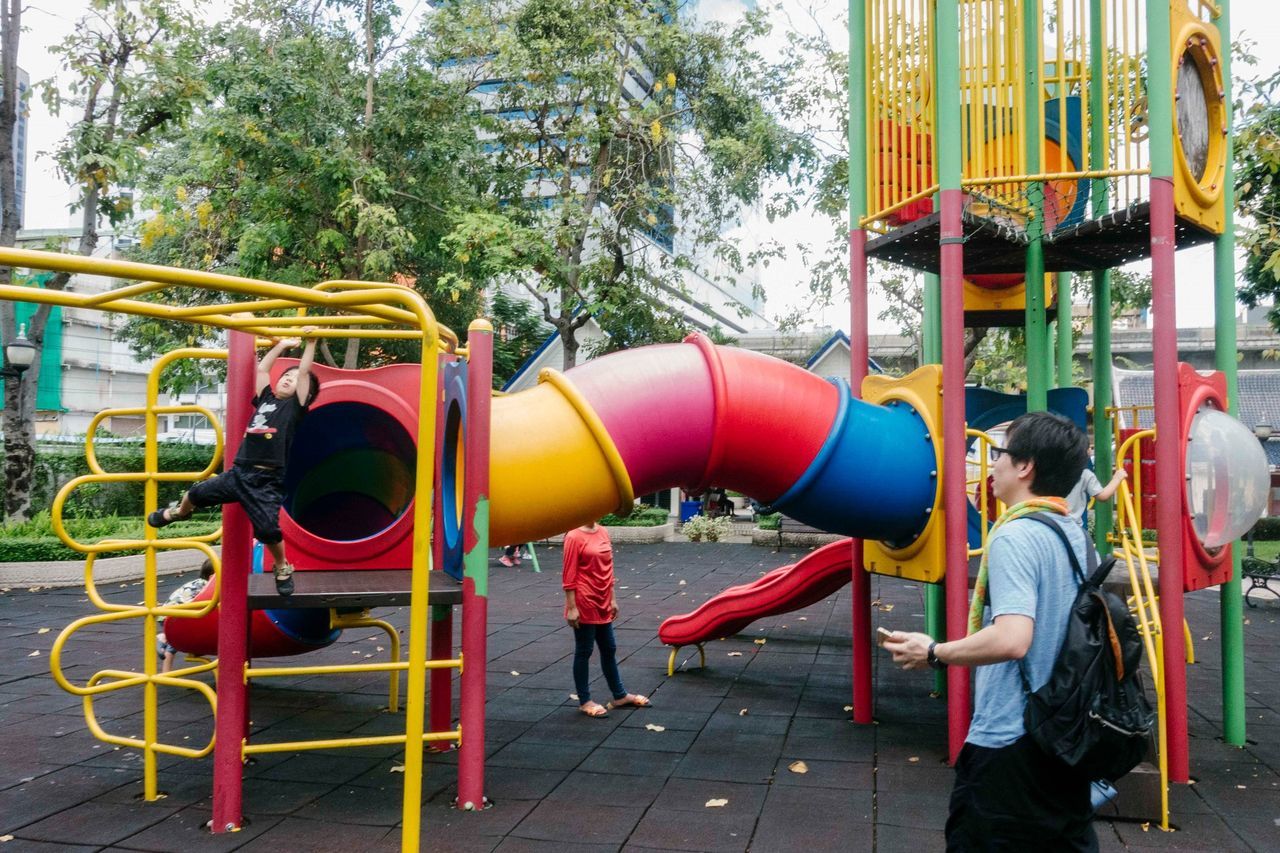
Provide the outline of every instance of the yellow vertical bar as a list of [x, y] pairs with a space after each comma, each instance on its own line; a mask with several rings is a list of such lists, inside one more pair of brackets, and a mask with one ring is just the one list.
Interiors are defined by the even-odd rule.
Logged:
[[[878, 4], [876, 0], [868, 0], [864, 12], [864, 31], [873, 41], [865, 46], [866, 63], [863, 70], [864, 77], [868, 82], [867, 117], [850, 116], [850, 122], [864, 120], [865, 149], [868, 153], [865, 165], [867, 172], [867, 184], [872, 200], [868, 206], [870, 213], [875, 214], [881, 209], [879, 185], [877, 181], [878, 173], [876, 165], [878, 158], [874, 129], [878, 112], [877, 77], [871, 73], [875, 67], [875, 54], [878, 46], [874, 43], [872, 25]], [[850, 229], [858, 228], [858, 223], [850, 222]]]
[[918, 130], [917, 124], [919, 89], [918, 42], [915, 31], [915, 3], [911, 0], [904, 0], [904, 22], [906, 43], [908, 50], [903, 54], [906, 65], [904, 100], [904, 124], [907, 129], [907, 136], [903, 144], [905, 158], [904, 167], [904, 180], [906, 196], [909, 197], [915, 193], [918, 173], [915, 142]]
[[[148, 677], [143, 687], [144, 797], [146, 801], [158, 800], [157, 755], [154, 749], [158, 734], [156, 685], [153, 678], [157, 673], [157, 660], [155, 640], [157, 634], [154, 610], [158, 603], [157, 594], [156, 551], [153, 543], [157, 536], [156, 530], [148, 524], [143, 524], [144, 539], [148, 544], [144, 552], [144, 604], [146, 611], [143, 620], [143, 672]], [[159, 469], [158, 456], [158, 417], [154, 408], [158, 405], [159, 375], [164, 366], [157, 366], [148, 375], [145, 421], [146, 432], [144, 454], [144, 467], [147, 477], [144, 488], [144, 512], [148, 514], [158, 507], [158, 484], [155, 477]]]
[[891, 153], [888, 165], [890, 183], [894, 190], [892, 202], [897, 203], [904, 197], [900, 180], [900, 146], [899, 131], [902, 94], [900, 90], [898, 68], [900, 57], [897, 28], [901, 15], [898, 1], [891, 5], [887, 27], [886, 40], [888, 60], [888, 102], [892, 105], [888, 125], [888, 136]]
[[425, 727], [425, 708], [430, 552], [432, 525], [432, 508], [429, 496], [433, 494], [434, 455], [436, 424], [436, 404], [438, 361], [436, 353], [438, 339], [434, 320], [421, 309], [420, 320], [423, 336], [419, 394], [417, 447], [427, 449], [419, 453], [415, 481], [414, 521], [407, 687], [404, 797], [402, 808], [402, 850], [413, 851], [420, 849], [422, 776], [423, 770], [423, 734]]

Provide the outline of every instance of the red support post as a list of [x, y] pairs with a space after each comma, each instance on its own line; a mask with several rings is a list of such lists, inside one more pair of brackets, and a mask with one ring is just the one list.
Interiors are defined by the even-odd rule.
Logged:
[[490, 421], [492, 389], [492, 328], [487, 321], [474, 321], [469, 328], [467, 389], [468, 411], [465, 438], [466, 446], [463, 494], [465, 520], [463, 533], [464, 559], [462, 630], [463, 669], [460, 680], [462, 736], [458, 768], [458, 807], [467, 810], [484, 808], [485, 702], [485, 683], [487, 652], [487, 595], [489, 536]]
[[[863, 566], [863, 540], [852, 540], [852, 642], [853, 722], [870, 725], [873, 715], [873, 693], [871, 673], [871, 602], [870, 578]], [[862, 381], [867, 375], [869, 358], [867, 264], [865, 249], [867, 237], [866, 229], [855, 229], [850, 232], [850, 278], [849, 285], [851, 320], [850, 327], [851, 370], [850, 381], [852, 396], [856, 399], [862, 398]]]
[[1159, 595], [1165, 675], [1167, 758], [1169, 780], [1185, 784], [1189, 779], [1188, 731], [1184, 633], [1182, 510], [1182, 491], [1175, 282], [1175, 257], [1176, 245], [1173, 180], [1169, 177], [1151, 177], [1150, 236], [1152, 255], [1152, 284], [1154, 391], [1156, 432], [1155, 453], [1156, 480], [1162, 493], [1155, 509], [1159, 550]]
[[[242, 826], [242, 745], [248, 733], [248, 689], [244, 673], [248, 658], [249, 618], [247, 606], [247, 584], [252, 558], [252, 530], [247, 516], [239, 504], [224, 505], [219, 608], [217, 707], [215, 729], [212, 831], [218, 833], [234, 831]], [[224, 468], [231, 467], [251, 416], [256, 374], [256, 355], [253, 334], [230, 332], [229, 340], [224, 458]]]
[[[962, 222], [963, 192], [957, 189], [943, 189], [940, 193], [941, 360], [943, 371], [943, 506], [945, 514], [945, 544], [946, 562], [945, 588], [948, 641], [965, 637], [968, 623], [968, 558], [965, 441], [964, 383], [963, 228]], [[949, 666], [947, 670], [949, 756], [954, 765], [966, 737], [971, 715], [971, 693], [968, 667]]]

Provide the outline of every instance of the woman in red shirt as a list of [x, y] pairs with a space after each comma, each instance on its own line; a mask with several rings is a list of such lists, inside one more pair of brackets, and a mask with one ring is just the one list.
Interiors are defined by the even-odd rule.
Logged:
[[647, 697], [625, 691], [616, 660], [616, 643], [612, 624], [619, 610], [614, 589], [614, 572], [610, 537], [605, 529], [593, 522], [567, 532], [563, 545], [563, 587], [565, 595], [564, 615], [575, 635], [573, 674], [581, 711], [591, 717], [605, 717], [608, 710], [590, 698], [589, 666], [593, 645], [599, 647], [603, 672], [613, 697], [607, 708], [626, 706], [646, 707], [651, 704]]

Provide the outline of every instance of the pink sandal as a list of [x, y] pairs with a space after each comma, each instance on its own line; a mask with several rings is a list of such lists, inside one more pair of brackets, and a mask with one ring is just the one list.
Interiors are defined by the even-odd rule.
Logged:
[[652, 706], [652, 702], [645, 696], [638, 694], [628, 694], [622, 698], [614, 700], [608, 703], [608, 708], [612, 709], [629, 706], [637, 708], [646, 708]]
[[602, 718], [607, 716], [607, 711], [606, 707], [602, 706], [598, 703], [593, 701], [590, 701], [580, 706], [580, 711], [587, 716], [594, 718]]

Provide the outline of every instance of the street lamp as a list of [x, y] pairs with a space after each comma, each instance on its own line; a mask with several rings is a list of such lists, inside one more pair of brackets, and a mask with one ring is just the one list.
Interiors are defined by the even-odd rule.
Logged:
[[[1265, 421], [1255, 424], [1253, 432], [1263, 448], [1264, 457], [1266, 457], [1266, 445], [1272, 433], [1272, 426]], [[1247, 538], [1247, 557], [1254, 557], [1254, 531], [1256, 524], [1249, 530]], [[1267, 465], [1269, 477], [1270, 465], [1268, 459]]]
[[20, 419], [22, 414], [22, 391], [21, 384], [24, 374], [33, 364], [37, 348], [27, 339], [25, 331], [25, 323], [19, 327], [18, 335], [4, 347], [5, 357], [5, 366], [0, 369], [0, 377], [17, 380], [18, 386], [16, 391], [17, 407], [17, 413]]

